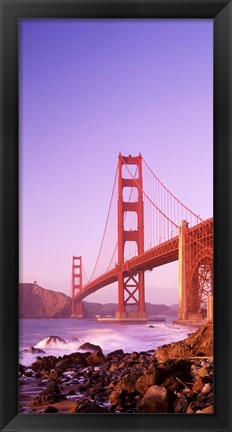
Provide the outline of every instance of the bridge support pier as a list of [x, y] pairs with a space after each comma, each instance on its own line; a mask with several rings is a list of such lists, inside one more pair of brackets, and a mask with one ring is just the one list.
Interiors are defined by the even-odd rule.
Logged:
[[144, 294], [144, 271], [140, 271], [137, 275], [132, 275], [124, 274], [121, 271], [118, 276], [118, 309], [116, 313], [116, 319], [121, 320], [129, 319], [147, 320], [147, 314], [145, 305]]
[[183, 220], [179, 229], [179, 263], [178, 286], [178, 318], [175, 322], [179, 324], [190, 325], [200, 325], [213, 318], [212, 303], [213, 275], [213, 265], [212, 248], [209, 242], [210, 235], [212, 235], [210, 228], [202, 224], [202, 228], [189, 233], [187, 221]]
[[186, 229], [188, 225], [186, 221], [182, 221], [181, 225], [179, 229], [179, 254], [178, 269], [178, 319], [181, 320], [186, 320], [187, 305], [186, 294], [187, 287], [186, 286], [186, 252], [185, 241]]
[[76, 301], [75, 299], [77, 294], [81, 291], [82, 291], [82, 257], [80, 256], [73, 256], [72, 259], [72, 307], [71, 318], [83, 318], [83, 305], [82, 301]]

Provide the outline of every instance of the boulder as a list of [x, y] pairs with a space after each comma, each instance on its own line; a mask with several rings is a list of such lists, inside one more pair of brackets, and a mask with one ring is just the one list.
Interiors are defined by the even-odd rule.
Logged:
[[137, 407], [137, 411], [141, 413], [166, 413], [168, 410], [168, 393], [166, 388], [162, 386], [152, 385], [147, 391], [140, 402], [139, 402]]
[[154, 355], [157, 361], [161, 362], [165, 361], [169, 359], [173, 359], [191, 357], [205, 357], [213, 356], [213, 322], [209, 321], [195, 332], [185, 339], [179, 342], [175, 342], [159, 347], [155, 350]]
[[201, 409], [203, 410], [197, 410], [196, 413], [199, 414], [212, 414], [214, 413], [214, 409], [213, 405], [209, 405], [211, 406], [206, 406], [208, 407]]
[[39, 405], [43, 405], [52, 404], [60, 401], [61, 400], [65, 399], [65, 397], [61, 395], [60, 390], [56, 383], [53, 382], [49, 384], [47, 388], [40, 393], [37, 397], [34, 397], [30, 400], [29, 405], [33, 405], [34, 406]]
[[140, 375], [141, 377], [141, 372], [137, 371], [132, 373], [132, 370], [131, 373], [124, 376], [118, 381], [114, 389], [110, 395], [109, 400], [112, 405], [116, 405], [120, 403], [122, 398], [123, 401], [128, 395], [132, 396], [132, 397], [137, 395], [138, 393], [136, 389], [136, 383], [139, 377]]
[[208, 393], [212, 392], [213, 389], [211, 384], [210, 383], [206, 383], [206, 385], [205, 383], [202, 389], [201, 388], [201, 393], [204, 394], [210, 394]]
[[58, 370], [52, 369], [49, 374], [48, 377], [48, 381], [56, 381], [61, 375], [62, 374], [57, 371]]
[[20, 377], [25, 373], [26, 367], [20, 364], [19, 365], [19, 377]]
[[20, 352], [25, 353], [40, 354], [45, 354], [45, 351], [41, 350], [43, 349], [36, 348], [32, 346], [31, 346], [27, 349], [25, 349]]
[[197, 377], [197, 379], [195, 381], [194, 385], [192, 387], [192, 391], [196, 393], [200, 392], [203, 388], [204, 387], [204, 383], [202, 377]]
[[189, 404], [189, 402], [185, 395], [180, 394], [178, 398], [176, 400], [173, 405], [174, 405], [174, 412], [179, 413], [185, 413], [187, 408]]
[[102, 351], [95, 351], [88, 355], [88, 358], [87, 356], [86, 360], [88, 364], [89, 365], [99, 365], [104, 363], [105, 359], [104, 355], [103, 355]]
[[73, 403], [68, 410], [69, 415], [70, 414], [77, 413], [108, 413], [108, 410], [105, 408], [98, 405], [94, 402], [92, 402], [86, 399], [87, 400], [77, 401], [73, 402]]
[[79, 347], [79, 349], [87, 351], [101, 351], [102, 353], [102, 350], [100, 346], [92, 344], [92, 343], [87, 342], [83, 344]]
[[60, 411], [56, 408], [57, 407], [51, 406], [49, 405], [44, 411], [46, 413], [56, 413]]
[[88, 366], [88, 364], [85, 358], [82, 353], [80, 353], [76, 352], [78, 353], [73, 353], [69, 355], [64, 355], [63, 358], [56, 363], [55, 368], [55, 369], [61, 371], [59, 372], [64, 372], [68, 369], [76, 369], [80, 367], [78, 366], [82, 366], [84, 367]]
[[113, 372], [118, 371], [119, 368], [118, 367], [117, 363], [112, 363], [112, 364], [109, 369], [109, 372]]
[[191, 361], [187, 359], [174, 359], [163, 362], [154, 366], [154, 384], [160, 385], [161, 384], [168, 378], [170, 377], [174, 377], [179, 379], [182, 381], [187, 381], [191, 379]]
[[53, 369], [55, 365], [57, 362], [57, 358], [54, 356], [47, 356], [43, 357], [38, 357], [36, 362], [32, 363], [31, 368], [34, 371], [39, 371], [45, 368], [49, 369]]
[[[201, 411], [206, 408], [213, 405], [213, 395], [212, 393], [208, 395], [204, 395], [200, 393], [196, 396], [196, 399], [194, 400], [189, 404], [186, 412], [190, 414], [195, 413]], [[207, 413], [207, 409], [206, 412], [204, 413]]]
[[145, 373], [138, 378], [135, 384], [135, 388], [137, 391], [139, 393], [144, 395], [147, 391], [154, 383], [154, 374], [145, 372]]
[[106, 357], [107, 358], [122, 356], [124, 355], [124, 351], [122, 349], [118, 349], [118, 350], [113, 351], [107, 354]]

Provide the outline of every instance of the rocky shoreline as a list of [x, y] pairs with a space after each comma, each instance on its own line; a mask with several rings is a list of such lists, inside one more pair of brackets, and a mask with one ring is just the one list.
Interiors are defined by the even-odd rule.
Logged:
[[50, 356], [39, 357], [29, 368], [19, 364], [19, 413], [166, 413], [213, 414], [213, 325], [210, 321], [185, 340], [160, 347], [155, 350], [140, 352], [125, 353], [120, 349], [104, 355], [100, 347], [90, 344], [85, 345], [86, 352], [78, 352], [60, 357]]

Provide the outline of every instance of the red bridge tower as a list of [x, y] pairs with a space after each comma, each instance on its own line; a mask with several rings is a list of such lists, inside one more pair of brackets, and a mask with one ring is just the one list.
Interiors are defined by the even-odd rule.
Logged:
[[[141, 155], [134, 157], [130, 155], [127, 157], [121, 155], [121, 152], [119, 155], [118, 174], [118, 265], [119, 269], [118, 276], [118, 309], [116, 313], [116, 319], [147, 319], [147, 314], [145, 305], [144, 284], [144, 270], [139, 270], [136, 274], [129, 271], [123, 272], [120, 268], [124, 261], [124, 253], [125, 243], [133, 241], [137, 243], [137, 250], [138, 256], [144, 252], [144, 224], [143, 201], [142, 160], [142, 156]], [[124, 227], [125, 212], [135, 212], [137, 215], [137, 230], [125, 230]], [[137, 202], [123, 201], [123, 189], [126, 187], [137, 188], [138, 194]], [[135, 165], [137, 168], [136, 172], [139, 174], [134, 178], [122, 178], [123, 165]]]
[[76, 302], [75, 297], [81, 290], [82, 292], [82, 257], [80, 256], [73, 256], [72, 259], [72, 313], [71, 318], [83, 318], [83, 306], [82, 301], [77, 301]]

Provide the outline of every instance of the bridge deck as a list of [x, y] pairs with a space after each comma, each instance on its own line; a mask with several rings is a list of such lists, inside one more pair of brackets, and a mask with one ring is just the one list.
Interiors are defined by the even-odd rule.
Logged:
[[136, 256], [129, 260], [124, 262], [121, 266], [116, 265], [113, 269], [105, 273], [99, 277], [95, 279], [88, 284], [84, 286], [83, 291], [76, 295], [76, 300], [81, 300], [92, 293], [118, 280], [118, 275], [119, 271], [123, 271], [126, 276], [132, 273], [135, 273], [139, 270], [149, 270], [162, 265], [169, 263], [178, 259], [178, 236], [170, 240], [159, 245], [149, 250], [138, 256]]
[[[80, 301], [89, 295], [98, 290], [117, 281], [119, 272], [123, 271], [124, 275], [134, 274], [139, 270], [151, 270], [156, 267], [178, 260], [178, 255], [179, 237], [177, 236], [167, 241], [160, 244], [146, 251], [138, 256], [136, 256], [124, 262], [121, 266], [117, 265], [111, 270], [103, 274], [83, 287], [83, 290], [76, 295], [75, 299]], [[213, 218], [211, 218], [193, 227], [186, 230], [186, 232], [192, 237], [192, 241], [196, 241], [199, 242], [198, 234], [202, 234], [202, 230], [205, 230], [213, 224]], [[210, 244], [212, 241], [212, 233], [210, 239]]]

